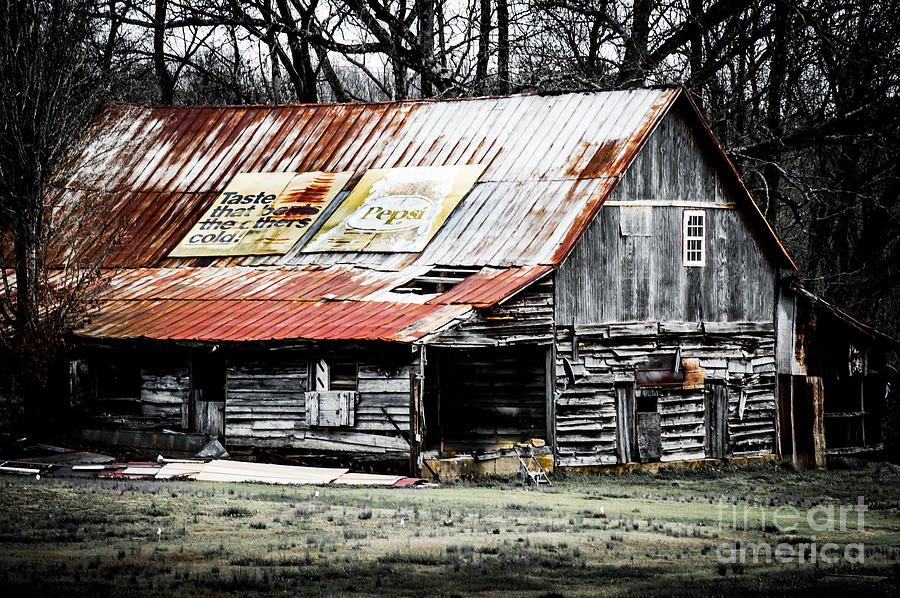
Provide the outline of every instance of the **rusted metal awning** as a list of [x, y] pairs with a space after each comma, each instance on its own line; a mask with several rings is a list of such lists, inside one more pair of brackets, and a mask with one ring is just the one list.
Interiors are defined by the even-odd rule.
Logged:
[[413, 342], [455, 319], [465, 318], [473, 310], [469, 306], [449, 305], [400, 304], [381, 302], [319, 301], [236, 301], [156, 300], [106, 302], [88, 324], [76, 332], [79, 337], [110, 339], [140, 339], [214, 341], [259, 341], [304, 339], [313, 340], [371, 340]]

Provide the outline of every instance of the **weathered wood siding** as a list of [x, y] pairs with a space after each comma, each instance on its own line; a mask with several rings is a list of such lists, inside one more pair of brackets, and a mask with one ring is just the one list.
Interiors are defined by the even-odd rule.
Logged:
[[[633, 388], [635, 367], [657, 354], [670, 354], [680, 346], [682, 359], [698, 358], [707, 380], [722, 380], [728, 389], [727, 452], [732, 456], [775, 453], [776, 408], [775, 403], [774, 327], [771, 322], [729, 324], [712, 322], [642, 322], [558, 328], [557, 378], [564, 377], [562, 359], [567, 357], [574, 366], [577, 381], [556, 400], [556, 439], [560, 465], [570, 466], [615, 464], [619, 459], [620, 448], [617, 443], [617, 404], [617, 392], [624, 395], [622, 388]], [[656, 389], [661, 427], [662, 461], [702, 458], [706, 456], [705, 390]], [[573, 340], [577, 345], [577, 353], [573, 351]]]
[[554, 304], [553, 277], [548, 275], [527, 288], [501, 305], [481, 311], [477, 316], [427, 341], [429, 345], [464, 347], [511, 345], [520, 343], [539, 344], [549, 344], [553, 343], [554, 315]]
[[227, 359], [226, 371], [225, 436], [229, 446], [290, 447], [312, 451], [337, 451], [352, 454], [378, 455], [405, 453], [409, 448], [391, 421], [405, 432], [409, 427], [410, 373], [418, 367], [416, 355], [406, 346], [402, 352], [393, 352], [394, 361], [373, 363], [383, 348], [374, 347], [368, 350], [339, 354], [342, 360], [359, 359], [357, 398], [352, 426], [342, 427], [307, 426], [304, 394], [310, 389], [309, 362], [325, 356], [317, 353], [293, 352], [279, 356], [269, 353], [273, 357], [265, 362], [259, 361], [258, 355], [237, 356]]
[[727, 204], [731, 201], [723, 186], [718, 173], [701, 155], [698, 140], [692, 126], [678, 109], [668, 112], [635, 157], [618, 187], [627, 198], [654, 201], [679, 199]]
[[304, 394], [308, 388], [308, 363], [302, 359], [273, 359], [265, 362], [249, 359], [228, 359], [226, 363], [226, 399], [225, 434], [228, 445], [276, 445], [280, 442], [289, 447], [295, 436], [295, 432], [305, 429]]
[[[703, 158], [680, 116], [671, 112], [660, 124], [558, 272], [556, 288], [556, 325], [638, 321], [770, 321], [774, 318], [775, 282], [773, 270], [742, 220], [714, 170]], [[682, 214], [687, 204], [702, 204], [706, 212], [706, 266], [686, 268], [682, 262]]]
[[188, 425], [188, 398], [191, 388], [189, 367], [158, 366], [141, 368], [140, 413], [148, 426], [187, 431]]
[[[68, 392], [73, 403], [84, 416], [82, 424], [89, 427], [143, 430], [163, 430], [188, 431], [188, 402], [191, 386], [190, 371], [187, 358], [162, 354], [154, 351], [142, 351], [106, 349], [91, 351], [78, 361], [70, 362]], [[126, 388], [118, 388], [114, 394], [108, 388], [104, 394], [100, 389], [110, 381], [102, 379], [110, 372], [105, 366], [114, 362], [124, 371], [133, 372], [135, 384]]]

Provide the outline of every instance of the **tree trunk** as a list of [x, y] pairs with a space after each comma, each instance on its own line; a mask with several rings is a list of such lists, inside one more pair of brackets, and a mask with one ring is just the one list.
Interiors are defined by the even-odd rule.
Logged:
[[320, 68], [332, 92], [333, 97], [335, 102], [347, 102], [349, 99], [345, 91], [338, 75], [335, 71], [329, 58], [327, 50], [319, 46], [315, 46]]
[[698, 80], [702, 71], [703, 59], [703, 31], [700, 22], [703, 9], [703, 0], [690, 0], [689, 4], [691, 28], [689, 58], [691, 80]]
[[112, 61], [115, 51], [115, 47], [121, 22], [116, 12], [116, 8], [117, 0], [109, 0], [108, 7], [109, 5], [110, 18], [109, 29], [103, 53], [102, 61], [101, 65], [105, 76], [109, 76], [112, 65]]
[[[315, 103], [318, 99], [317, 93], [315, 72], [312, 66], [308, 42], [300, 37], [297, 33], [297, 24], [286, 0], [277, 0], [280, 21], [285, 25], [286, 33], [290, 55], [290, 63], [284, 65], [288, 70], [290, 79], [298, 102]], [[308, 13], [301, 15], [301, 28], [306, 30], [308, 24]]]
[[475, 86], [478, 93], [486, 93], [487, 89], [487, 73], [490, 50], [490, 40], [491, 18], [490, 0], [480, 0], [480, 11], [478, 45], [476, 63]]
[[[786, 40], [789, 30], [789, 21], [791, 14], [785, 2], [776, 0], [774, 13], [773, 46], [766, 101], [767, 117], [766, 115], [767, 133], [771, 138], [777, 138], [783, 136], [782, 112], [781, 108], [783, 96], [783, 83], [786, 76]], [[763, 175], [766, 182], [767, 192], [764, 214], [770, 220], [775, 217], [778, 200], [778, 191], [781, 179], [780, 170], [773, 162], [779, 158], [777, 150], [769, 157], [770, 163], [765, 167]]]
[[625, 44], [625, 51], [617, 82], [620, 87], [638, 87], [643, 85], [645, 80], [644, 62], [647, 54], [650, 24], [650, 16], [653, 3], [652, 0], [635, 0], [632, 13], [632, 23], [630, 35]]
[[262, 16], [266, 23], [266, 28], [262, 40], [269, 52], [270, 72], [270, 84], [271, 88], [270, 95], [271, 99], [274, 104], [278, 104], [282, 103], [282, 76], [278, 42], [275, 31], [274, 16], [272, 8], [271, 0], [265, 0], [262, 12]]
[[510, 48], [509, 43], [509, 17], [508, 0], [497, 0], [497, 16], [498, 38], [497, 59], [498, 57], [498, 76], [497, 93], [502, 94], [508, 94], [510, 90], [509, 57]]
[[434, 58], [434, 23], [435, 11], [434, 0], [420, 0], [416, 3], [418, 22], [418, 40], [422, 55], [422, 71], [420, 75], [420, 89], [422, 97], [430, 97], [434, 95], [433, 80], [436, 75], [437, 65]]
[[153, 52], [153, 59], [156, 76], [160, 90], [160, 103], [165, 104], [174, 104], [174, 89], [175, 83], [174, 78], [166, 66], [165, 53], [165, 26], [168, 0], [155, 0]]
[[[400, 57], [401, 52], [403, 48], [403, 42], [401, 33], [392, 23], [389, 27], [391, 34], [391, 39], [393, 46], [393, 50], [389, 58], [392, 66], [393, 84], [394, 99], [399, 100], [405, 99], [408, 95], [407, 69]], [[406, 0], [400, 0], [397, 15], [399, 22], [405, 20], [407, 7]]]

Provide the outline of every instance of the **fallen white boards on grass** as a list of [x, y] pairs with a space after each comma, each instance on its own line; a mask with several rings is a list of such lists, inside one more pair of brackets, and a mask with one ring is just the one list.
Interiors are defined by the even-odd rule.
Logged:
[[282, 484], [300, 484], [323, 485], [332, 483], [346, 485], [392, 486], [407, 478], [403, 476], [360, 473], [350, 473], [345, 468], [325, 468], [255, 463], [227, 460], [214, 460], [207, 463], [187, 463], [181, 462], [165, 463], [154, 476], [158, 479], [177, 479], [222, 482], [256, 482]]

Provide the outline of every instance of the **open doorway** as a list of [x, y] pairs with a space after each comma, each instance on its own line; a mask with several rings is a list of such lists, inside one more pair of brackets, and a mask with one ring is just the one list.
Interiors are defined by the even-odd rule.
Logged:
[[546, 348], [538, 346], [463, 349], [430, 348], [425, 373], [425, 403], [424, 408], [425, 448], [443, 453], [471, 453], [509, 446], [533, 438], [546, 439]]
[[224, 420], [226, 385], [226, 379], [224, 361], [218, 352], [196, 355], [191, 361], [191, 388], [188, 407], [190, 432], [205, 435], [209, 437], [222, 439], [224, 435]]

